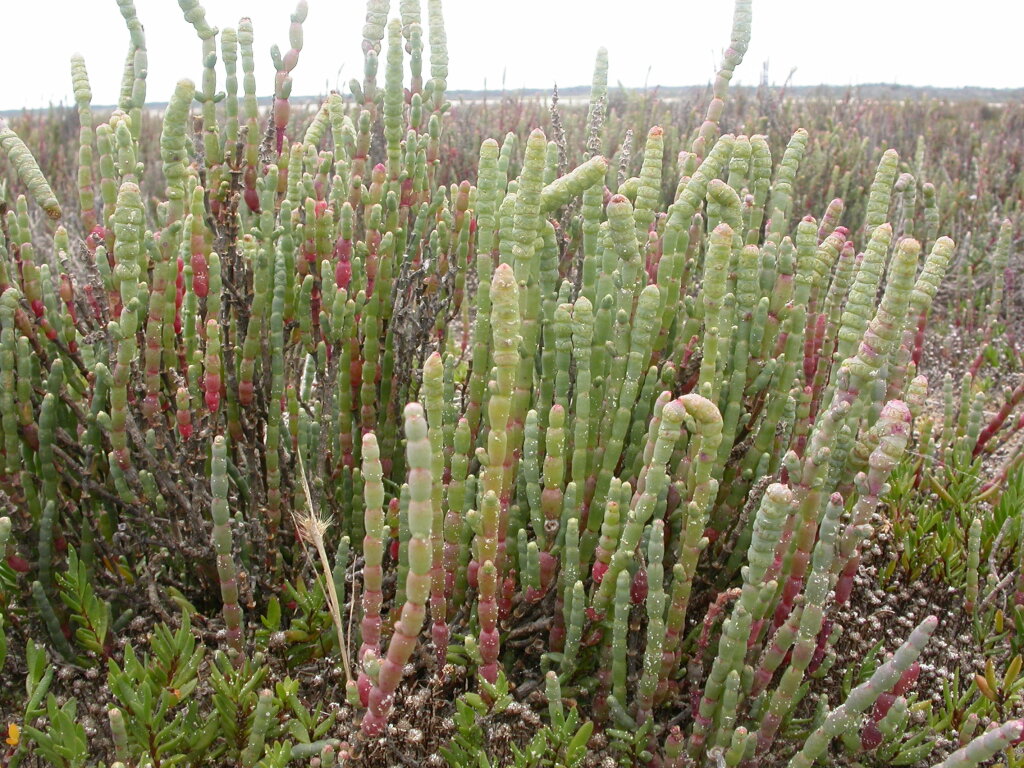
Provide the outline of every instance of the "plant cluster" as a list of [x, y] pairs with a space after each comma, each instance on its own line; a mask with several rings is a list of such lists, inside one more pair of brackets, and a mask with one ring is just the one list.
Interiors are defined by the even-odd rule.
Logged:
[[[941, 193], [908, 166], [891, 147], [879, 153], [862, 193], [851, 188], [871, 148], [830, 174], [828, 197], [804, 199], [797, 175], [818, 146], [801, 127], [781, 150], [760, 132], [721, 133], [728, 86], [751, 37], [751, 0], [737, 0], [731, 37], [698, 128], [649, 126], [635, 155], [626, 129], [615, 163], [606, 51], [599, 51], [587, 113], [564, 119], [554, 99], [548, 124], [477, 142], [471, 182], [446, 149], [474, 134], [446, 98], [447, 48], [440, 0], [402, 0], [393, 19], [388, 0], [369, 0], [363, 33], [364, 75], [304, 119], [292, 114], [291, 75], [302, 54], [306, 0], [291, 15], [288, 52], [271, 49], [277, 75], [269, 111], [256, 101], [252, 24], [213, 29], [197, 0], [178, 0], [201, 42], [202, 81], [179, 81], [155, 137], [146, 133], [146, 40], [131, 0], [117, 0], [131, 37], [118, 108], [102, 123], [94, 119], [85, 61], [71, 60], [80, 129], [73, 233], [57, 223], [64, 210], [24, 140], [0, 121], [0, 145], [26, 194], [4, 206], [0, 246], [0, 566], [0, 678], [9, 734], [0, 752], [11, 767], [36, 759], [55, 765], [382, 765], [415, 759], [456, 766], [751, 765], [756, 760], [807, 768], [820, 759], [969, 768], [1002, 753], [1008, 766], [1021, 736], [1019, 632], [1024, 627], [1018, 431], [1024, 386], [1008, 391], [994, 416], [974, 365], [957, 396], [947, 376], [940, 419], [923, 372], [927, 323], [944, 277], [957, 258]], [[993, 625], [1014, 654], [979, 639], [968, 681], [937, 673], [929, 642], [948, 618], [920, 613], [888, 648], [873, 637], [854, 663], [844, 634], [861, 614], [863, 595], [923, 578], [922, 569], [962, 593], [970, 645]], [[1008, 218], [994, 250], [990, 304], [971, 332], [986, 345], [999, 343], [1013, 228]], [[994, 448], [1003, 453], [988, 479], [981, 472]]]

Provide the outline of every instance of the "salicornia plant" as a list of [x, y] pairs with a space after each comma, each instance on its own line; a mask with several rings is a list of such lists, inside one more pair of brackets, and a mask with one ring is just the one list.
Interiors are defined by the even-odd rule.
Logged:
[[[104, 120], [94, 113], [84, 59], [71, 60], [79, 124], [77, 204], [61, 206], [24, 140], [0, 120], [0, 145], [28, 196], [3, 205], [0, 269], [0, 494], [0, 679], [24, 681], [26, 694], [0, 693], [16, 709], [5, 753], [15, 766], [31, 754], [56, 764], [381, 765], [427, 753], [450, 764], [748, 766], [761, 759], [806, 768], [834, 749], [855, 761], [939, 761], [953, 768], [976, 765], [1021, 739], [1017, 655], [1000, 687], [993, 668], [975, 684], [992, 728], [932, 718], [929, 729], [961, 739], [923, 752], [915, 718], [939, 683], [915, 696], [927, 642], [942, 623], [922, 610], [887, 657], [878, 646], [857, 673], [834, 668], [887, 495], [906, 499], [921, 486], [949, 496], [947, 477], [977, 476], [990, 449], [1010, 444], [1024, 421], [1009, 419], [1024, 390], [1011, 389], [994, 417], [968, 377], [958, 403], [947, 380], [943, 419], [926, 410], [925, 327], [957, 251], [921, 167], [886, 147], [803, 192], [803, 179], [823, 169], [813, 130], [768, 136], [727, 112], [728, 86], [751, 40], [751, 0], [736, 0], [732, 32], [702, 121], [659, 124], [614, 102], [601, 50], [586, 111], [553, 104], [543, 128], [457, 107], [447, 100], [448, 53], [440, 0], [369, 1], [363, 33], [364, 77], [310, 109], [291, 92], [309, 9], [303, 0], [291, 15], [288, 52], [272, 49], [276, 77], [269, 111], [257, 101], [252, 22], [218, 31], [195, 0], [178, 0], [199, 38], [202, 78], [176, 84], [158, 129], [146, 113], [146, 39], [131, 0], [118, 0], [131, 40], [118, 107]], [[1020, 515], [1003, 514], [998, 535], [980, 512], [964, 526], [964, 608], [977, 623], [1020, 610], [1024, 580], [981, 585], [982, 560], [1012, 538], [1010, 571], [1021, 565]], [[1013, 224], [1004, 224], [996, 246], [992, 302], [979, 337], [990, 344], [1001, 315]], [[992, 477], [964, 486], [971, 503], [996, 501], [1023, 454], [1014, 446]], [[849, 192], [870, 160], [864, 193]]]

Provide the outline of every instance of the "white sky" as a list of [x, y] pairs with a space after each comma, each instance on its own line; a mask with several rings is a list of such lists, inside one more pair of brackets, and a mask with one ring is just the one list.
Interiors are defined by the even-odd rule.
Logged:
[[[596, 47], [604, 45], [610, 50], [610, 82], [628, 86], [705, 84], [712, 76], [729, 37], [732, 3], [727, 0], [631, 0], [616, 2], [601, 0], [444, 0], [450, 59], [449, 88], [500, 89], [503, 79], [508, 89], [589, 84]], [[734, 82], [756, 85], [766, 61], [772, 82], [782, 82], [795, 67], [794, 85], [898, 82], [906, 85], [1024, 87], [1018, 36], [1024, 25], [1024, 3], [1020, 0], [773, 0], [754, 0], [753, 41]], [[7, 75], [0, 86], [0, 109], [31, 108], [60, 102], [73, 103], [68, 61], [75, 51], [85, 55], [96, 104], [116, 103], [128, 36], [115, 0], [4, 0], [0, 64]], [[316, 95], [338, 86], [345, 94], [350, 77], [362, 79], [361, 30], [366, 7], [362, 0], [310, 0], [304, 48], [293, 78], [295, 95]], [[145, 27], [149, 52], [148, 100], [166, 101], [180, 77], [201, 78], [200, 42], [173, 0], [136, 0], [138, 15]], [[268, 50], [275, 41], [285, 50], [292, 0], [203, 0], [209, 22], [217, 27], [234, 26], [243, 14], [254, 19], [258, 95], [272, 94], [273, 72]], [[392, 0], [392, 12], [398, 14], [398, 0]]]

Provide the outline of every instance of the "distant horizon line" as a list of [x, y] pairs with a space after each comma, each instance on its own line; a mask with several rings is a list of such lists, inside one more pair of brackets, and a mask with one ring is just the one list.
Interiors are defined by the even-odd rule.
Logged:
[[[969, 94], [1002, 94], [1024, 100], [1024, 85], [1016, 87], [1005, 87], [974, 85], [964, 86], [908, 85], [896, 82], [883, 81], [842, 85], [827, 83], [811, 85], [771, 84], [767, 88], [804, 92], [820, 90], [847, 91], [871, 88], [875, 89], [954, 93], [970, 100]], [[559, 95], [588, 95], [592, 86], [588, 84], [568, 86], [528, 86], [492, 88], [446, 88], [446, 95], [449, 100], [472, 97], [478, 99], [485, 95], [498, 94], [515, 94], [533, 96], [550, 96], [557, 87]], [[674, 85], [657, 84], [642, 86], [609, 86], [609, 91], [623, 91], [637, 93], [656, 91], [694, 91], [709, 90], [711, 83], [704, 84]], [[69, 102], [52, 102], [46, 106], [0, 108], [0, 115], [8, 116], [25, 112], [34, 112], [59, 108], [75, 108], [73, 97]], [[293, 95], [288, 99], [293, 103], [319, 103], [327, 94]], [[730, 91], [757, 90], [764, 86], [735, 84]], [[168, 101], [146, 101], [145, 108], [157, 108], [166, 107]], [[116, 109], [116, 104], [91, 103], [91, 109]], [[271, 103], [274, 98], [273, 94], [256, 97], [259, 104]]]

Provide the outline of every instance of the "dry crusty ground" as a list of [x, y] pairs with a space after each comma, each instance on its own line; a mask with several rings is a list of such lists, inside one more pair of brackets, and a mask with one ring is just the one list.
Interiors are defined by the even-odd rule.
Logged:
[[[938, 706], [944, 680], [951, 680], [954, 669], [959, 666], [962, 679], [969, 680], [984, 667], [976, 649], [972, 629], [962, 609], [963, 596], [942, 584], [924, 581], [896, 585], [888, 590], [876, 588], [875, 576], [878, 566], [894, 555], [883, 532], [876, 547], [868, 553], [849, 605], [833, 617], [845, 630], [836, 646], [837, 660], [830, 675], [814, 686], [804, 708], [811, 708], [822, 693], [834, 704], [843, 699], [837, 688], [843, 668], [859, 664], [879, 639], [887, 650], [895, 649], [924, 617], [933, 613], [941, 618], [939, 629], [921, 656], [922, 671], [915, 690], [920, 700], [931, 698]], [[306, 704], [336, 707], [339, 723], [332, 736], [349, 742], [360, 754], [348, 764], [361, 767], [416, 766], [420, 768], [447, 765], [437, 750], [454, 736], [451, 702], [471, 686], [464, 669], [450, 665], [438, 676], [430, 648], [421, 646], [408, 668], [408, 675], [397, 695], [396, 713], [385, 737], [362, 743], [357, 736], [360, 713], [347, 706], [327, 703], [344, 701], [344, 676], [330, 660], [312, 661], [291, 675], [302, 680]], [[490, 718], [484, 725], [493, 766], [510, 765], [512, 742], [522, 746], [540, 728], [545, 701], [535, 673], [525, 666], [511, 672], [521, 688], [532, 691], [501, 714]], [[113, 703], [103, 672], [62, 667], [53, 688], [60, 698], [73, 694], [78, 700], [93, 754], [111, 754], [112, 748], [104, 711]], [[598, 731], [591, 739], [586, 768], [610, 768], [617, 764], [605, 736]], [[934, 765], [957, 746], [940, 736], [935, 740], [933, 753], [920, 765]], [[792, 753], [781, 740], [770, 755], [759, 758], [768, 766], [784, 765]], [[131, 627], [136, 647], [144, 646], [145, 624], [140, 619]], [[851, 757], [837, 750], [829, 764], [850, 764]], [[680, 710], [661, 710], [659, 721], [673, 720]], [[279, 667], [274, 673], [283, 678], [286, 672]], [[12, 647], [12, 656], [21, 650]]]
[[[881, 531], [873, 548], [868, 550], [849, 605], [833, 617], [845, 629], [836, 646], [837, 660], [830, 675], [814, 685], [803, 709], [810, 709], [822, 693], [834, 704], [843, 699], [837, 688], [843, 668], [860, 663], [879, 639], [887, 650], [895, 649], [922, 618], [933, 613], [941, 618], [939, 628], [922, 655], [922, 672], [915, 690], [921, 700], [932, 698], [938, 705], [943, 680], [950, 680], [956, 667], [965, 681], [984, 668], [969, 621], [962, 610], [964, 596], [940, 583], [922, 580], [909, 584], [894, 583], [884, 590], [877, 587], [876, 573], [895, 553], [881, 517], [875, 521]], [[358, 736], [359, 711], [329, 702], [344, 702], [344, 675], [330, 660], [315, 660], [290, 673], [303, 681], [304, 699], [308, 706], [331, 706], [337, 710], [339, 723], [332, 736], [349, 742], [360, 754], [348, 764], [361, 767], [406, 766], [430, 767], [446, 765], [438, 751], [454, 734], [451, 702], [471, 686], [464, 669], [450, 664], [439, 677], [430, 646], [420, 646], [398, 695], [393, 721], [385, 737], [362, 743]], [[528, 741], [540, 725], [545, 702], [532, 649], [523, 649], [522, 663], [509, 674], [518, 684], [517, 701], [501, 715], [489, 718], [485, 726], [493, 766], [510, 764], [512, 742], [521, 745]], [[103, 671], [61, 667], [53, 689], [59, 697], [76, 696], [94, 755], [109, 755], [112, 750], [105, 713], [112, 700]], [[586, 768], [609, 768], [617, 764], [604, 735], [599, 732], [592, 737]], [[920, 764], [932, 765], [944, 758], [956, 745], [940, 737], [936, 739], [931, 757]], [[144, 647], [148, 621], [139, 617], [127, 632], [136, 648]], [[792, 753], [780, 742], [770, 756], [760, 758], [770, 766], [784, 765]], [[678, 707], [660, 711], [658, 721], [689, 719]], [[217, 643], [216, 618], [203, 633], [209, 645]], [[832, 764], [852, 763], [850, 756], [838, 752], [831, 757]], [[268, 686], [287, 672], [276, 664], [273, 675], [265, 682]], [[11, 661], [23, 659], [23, 648], [11, 647]]]
[[[936, 615], [940, 620], [936, 632], [920, 656], [921, 672], [913, 691], [920, 701], [931, 700], [935, 707], [941, 707], [943, 682], [951, 682], [957, 669], [962, 680], [971, 681], [975, 673], [984, 671], [984, 662], [976, 645], [973, 627], [963, 608], [964, 596], [957, 590], [938, 581], [923, 579], [907, 582], [899, 570], [886, 590], [878, 586], [877, 573], [898, 554], [888, 533], [883, 532], [877, 535], [875, 545], [866, 551], [863, 565], [855, 580], [855, 587], [849, 604], [835, 614], [834, 619], [844, 630], [835, 647], [837, 659], [823, 692], [839, 683], [843, 669], [860, 665], [880, 639], [887, 651], [895, 650], [906, 638], [914, 627], [929, 615]], [[920, 765], [935, 765], [959, 746], [940, 734], [936, 734], [931, 755]], [[841, 695], [834, 690], [828, 701], [841, 701]], [[924, 715], [913, 716], [916, 724], [924, 725]], [[874, 522], [884, 528], [884, 519], [879, 516]]]

